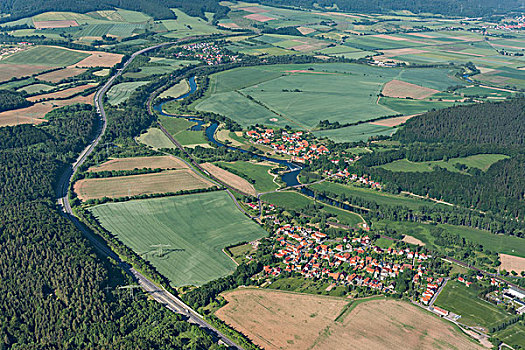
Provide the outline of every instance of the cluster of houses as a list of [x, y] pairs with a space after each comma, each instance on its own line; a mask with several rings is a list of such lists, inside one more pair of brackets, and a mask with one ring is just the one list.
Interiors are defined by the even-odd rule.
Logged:
[[[435, 295], [439, 288], [442, 284], [444, 280], [444, 279], [440, 277], [434, 280], [434, 279], [430, 276], [426, 278], [427, 285], [425, 290], [422, 294], [420, 299], [423, 304], [428, 305], [432, 299]], [[418, 276], [417, 274], [414, 278]]]
[[503, 24], [499, 25], [496, 26], [495, 29], [506, 30], [520, 30], [524, 28], [525, 28], [525, 15], [521, 15], [516, 17], [515, 17], [512, 22], [507, 22]]
[[272, 129], [259, 129], [255, 130], [246, 131], [246, 135], [254, 143], [268, 146], [272, 148], [275, 152], [290, 155], [292, 156], [292, 161], [302, 163], [314, 159], [318, 159], [320, 155], [329, 154], [328, 148], [323, 145], [318, 145], [310, 140], [308, 140], [305, 133], [301, 131], [290, 133], [284, 131], [280, 132], [276, 132]]
[[383, 188], [379, 182], [374, 181], [367, 175], [358, 176], [357, 174], [351, 174], [346, 167], [345, 169], [335, 171], [329, 170], [325, 170], [325, 175], [331, 177], [335, 177], [341, 179], [347, 180], [349, 182], [355, 182], [371, 188], [380, 190]]
[[16, 45], [17, 46], [12, 46], [0, 47], [0, 60], [11, 55], [24, 50], [29, 46], [35, 45], [33, 43], [27, 42], [21, 42]]
[[185, 45], [181, 47], [181, 50], [175, 53], [175, 57], [180, 59], [195, 58], [205, 62], [209, 65], [216, 65], [227, 62], [233, 62], [240, 61], [239, 55], [233, 55], [225, 54], [222, 49], [218, 46], [210, 43], [195, 43], [193, 44]]
[[[371, 288], [386, 293], [394, 292], [396, 276], [410, 269], [415, 273], [414, 282], [424, 287], [420, 281], [434, 281], [426, 265], [430, 255], [413, 251], [408, 248], [402, 249], [389, 248], [383, 249], [375, 245], [369, 236], [357, 237], [334, 240], [328, 239], [326, 234], [313, 229], [287, 224], [281, 226], [276, 230], [274, 246], [274, 256], [281, 261], [275, 266], [266, 266], [263, 271], [271, 276], [278, 276], [284, 271], [297, 273], [308, 279], [325, 279], [335, 285], [353, 285]], [[443, 280], [438, 279], [434, 283], [439, 286]]]

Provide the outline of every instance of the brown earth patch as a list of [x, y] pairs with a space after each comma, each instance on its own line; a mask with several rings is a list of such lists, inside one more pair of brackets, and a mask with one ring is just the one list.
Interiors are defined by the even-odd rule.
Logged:
[[264, 15], [253, 13], [255, 14], [252, 14], [244, 16], [244, 18], [260, 22], [266, 22], [271, 20], [275, 20], [275, 18], [269, 17]]
[[175, 192], [183, 190], [190, 190], [206, 188], [214, 186], [210, 181], [206, 180], [189, 169], [181, 169], [179, 170], [171, 170], [158, 173], [107, 178], [91, 179], [83, 179], [74, 183], [74, 190], [81, 200], [96, 199], [100, 199], [104, 197], [117, 198], [128, 196], [171, 192]]
[[151, 169], [187, 169], [188, 165], [183, 161], [178, 158], [171, 156], [152, 156], [150, 157], [137, 157], [113, 159], [94, 167], [89, 168], [88, 171], [92, 172], [128, 170], [148, 168]]
[[28, 76], [39, 73], [46, 70], [48, 70], [51, 68], [48, 66], [28, 65], [24, 64], [0, 64], [0, 81], [7, 81], [14, 77], [18, 78]]
[[390, 40], [395, 41], [407, 41], [411, 42], [411, 40], [410, 39], [398, 37], [390, 35], [384, 34], [379, 34], [377, 35], [372, 35], [372, 37], [373, 37]]
[[94, 86], [90, 84], [85, 84], [83, 85], [82, 85], [67, 89], [51, 93], [32, 96], [26, 99], [32, 102], [33, 102], [45, 99], [66, 98], [67, 98], [85, 90], [89, 88]]
[[21, 124], [39, 124], [47, 120], [43, 119], [47, 113], [54, 109], [61, 107], [78, 103], [93, 104], [93, 99], [94, 93], [87, 96], [77, 96], [73, 98], [65, 100], [53, 100], [37, 103], [32, 106], [24, 108], [2, 112], [0, 114], [0, 127], [5, 126], [9, 126]]
[[78, 23], [74, 20], [56, 20], [52, 21], [33, 21], [33, 23], [36, 29], [54, 28], [58, 28], [77, 27]]
[[519, 274], [523, 271], [525, 271], [525, 258], [500, 253], [501, 267], [503, 269], [504, 269], [509, 272], [514, 271], [518, 273]]
[[425, 244], [425, 243], [418, 239], [414, 237], [408, 235], [404, 235], [403, 239], [401, 240], [407, 243], [416, 245], [420, 246], [424, 246]]
[[418, 115], [420, 114], [414, 114], [416, 115], [404, 116], [396, 117], [385, 119], [380, 120], [372, 122], [370, 122], [370, 124], [382, 126], [393, 127], [404, 123], [409, 119]]
[[423, 99], [432, 95], [439, 92], [439, 90], [432, 89], [394, 79], [391, 81], [385, 84], [382, 90], [382, 94], [389, 97], [404, 98], [408, 97], [416, 99]]
[[300, 26], [302, 27], [297, 27], [297, 29], [301, 34], [306, 35], [310, 34], [316, 31], [315, 29], [307, 27], [304, 27]]
[[92, 54], [74, 65], [74, 67], [85, 67], [89, 68], [94, 67], [112, 67], [121, 61], [123, 55], [105, 52], [89, 52]]
[[220, 23], [217, 25], [225, 28], [239, 28], [241, 27], [237, 24], [232, 22], [230, 23]]
[[269, 12], [269, 10], [256, 6], [251, 6], [247, 7], [243, 7], [239, 9], [241, 10], [252, 13], [262, 13]]
[[86, 71], [86, 69], [68, 67], [70, 68], [66, 68], [42, 74], [36, 77], [37, 79], [51, 82], [56, 83], [64, 79], [65, 79], [76, 76]]
[[255, 196], [257, 195], [257, 192], [252, 184], [251, 184], [245, 179], [241, 177], [219, 167], [211, 163], [205, 163], [200, 165], [212, 175], [221, 181], [245, 193]]
[[214, 314], [247, 336], [256, 344], [266, 349], [337, 349], [341, 348], [362, 349], [433, 349], [437, 348], [474, 349], [481, 349], [481, 347], [456, 330], [453, 325], [442, 320], [421, 309], [406, 302], [385, 299], [362, 301], [354, 309], [339, 317], [348, 301], [340, 298], [333, 298], [321, 296], [260, 289], [239, 289], [222, 294], [229, 303]]

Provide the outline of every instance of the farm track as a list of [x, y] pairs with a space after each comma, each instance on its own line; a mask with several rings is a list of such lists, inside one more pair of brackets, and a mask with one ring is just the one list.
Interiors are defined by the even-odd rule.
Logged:
[[62, 175], [57, 183], [58, 203], [62, 207], [64, 214], [83, 234], [93, 245], [96, 249], [109, 258], [113, 259], [126, 273], [133, 277], [146, 292], [157, 301], [172, 311], [181, 314], [186, 317], [188, 321], [195, 324], [211, 333], [221, 342], [234, 349], [243, 349], [204, 320], [202, 316], [188, 306], [181, 300], [163, 288], [159, 287], [155, 283], [128, 264], [121, 260], [119, 256], [114, 252], [95, 234], [82, 224], [74, 214], [71, 207], [69, 199], [68, 190], [72, 182], [73, 176], [93, 151], [101, 139], [105, 132], [107, 124], [107, 119], [103, 104], [103, 99], [105, 94], [113, 84], [116, 78], [120, 76], [125, 69], [135, 58], [143, 53], [165, 46], [175, 44], [179, 42], [194, 39], [194, 36], [180, 39], [176, 41], [164, 43], [149, 47], [133, 53], [120, 69], [97, 91], [94, 98], [97, 111], [101, 117], [102, 121], [102, 125], [97, 132], [97, 136], [93, 140], [80, 154], [77, 159]]

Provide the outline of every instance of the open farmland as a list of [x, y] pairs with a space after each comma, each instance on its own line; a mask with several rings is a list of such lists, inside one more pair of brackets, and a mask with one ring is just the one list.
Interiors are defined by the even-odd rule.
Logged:
[[[149, 261], [176, 286], [192, 285], [201, 285], [207, 282], [229, 274], [235, 270], [236, 264], [221, 250], [227, 246], [246, 241], [252, 241], [266, 235], [265, 231], [239, 211], [225, 191], [198, 194], [106, 204], [93, 207], [89, 210], [98, 218], [102, 226], [114, 234], [125, 244]], [[166, 255], [159, 257], [151, 246], [158, 244], [170, 244], [170, 247], [164, 249]]]
[[347, 310], [346, 305], [351, 301], [340, 298], [257, 289], [238, 289], [222, 294], [229, 303], [214, 314], [247, 336], [255, 343], [265, 349], [335, 349], [344, 344], [351, 344], [350, 348], [363, 349], [391, 349], [395, 348], [416, 349], [452, 348], [457, 349], [482, 349], [450, 324], [406, 302], [382, 299], [356, 301]]
[[2, 82], [7, 81], [13, 78], [29, 77], [30, 76], [41, 72], [49, 69], [51, 67], [42, 65], [18, 64], [8, 64], [1, 60], [0, 61], [0, 81]]
[[514, 271], [518, 273], [519, 274], [523, 271], [525, 271], [525, 258], [506, 254], [500, 254], [501, 265], [499, 269], [503, 269], [509, 272]]
[[502, 322], [506, 319], [512, 316], [502, 308], [500, 308], [484, 300], [478, 298], [479, 288], [475, 283], [469, 287], [457, 281], [449, 281], [436, 300], [435, 305], [443, 308], [456, 314], [461, 315], [459, 322], [471, 326], [478, 326], [487, 329]]
[[160, 149], [165, 148], [172, 149], [176, 147], [171, 141], [161, 130], [157, 128], [152, 127], [147, 130], [147, 132], [141, 135], [137, 139], [138, 141], [146, 145], [155, 149]]
[[255, 190], [254, 186], [245, 179], [241, 177], [219, 167], [211, 163], [205, 163], [200, 166], [207, 171], [216, 178], [232, 187], [250, 195], [255, 196], [257, 195], [257, 191]]
[[[406, 110], [411, 111], [404, 105], [414, 103], [406, 99], [395, 99], [398, 105], [394, 107], [376, 103], [384, 84], [395, 78], [404, 82], [403, 89], [407, 90], [406, 86], [418, 86], [407, 93], [422, 97], [461, 82], [452, 76], [452, 71], [448, 69], [432, 69], [386, 68], [352, 64], [332, 63], [334, 64], [306, 64], [284, 65], [239, 68], [211, 75], [209, 94], [205, 98], [193, 105], [197, 110], [223, 114], [244, 125], [249, 125], [257, 123], [281, 126], [288, 124], [301, 129], [310, 130], [316, 127], [319, 121], [326, 119], [343, 124], [360, 122], [379, 117], [402, 113]], [[418, 107], [418, 112], [425, 111], [435, 107], [438, 101], [426, 101]], [[330, 137], [330, 133], [326, 131], [326, 136]]]
[[186, 93], [190, 90], [190, 87], [187, 81], [186, 79], [182, 80], [178, 83], [170, 87], [159, 95], [160, 98], [177, 98]]
[[50, 93], [32, 96], [27, 98], [28, 101], [34, 102], [46, 99], [61, 99], [68, 98], [94, 86], [90, 84], [80, 85], [75, 87], [54, 92]]
[[273, 181], [274, 176], [268, 173], [270, 170], [276, 166], [274, 165], [270, 165], [253, 162], [239, 161], [234, 162], [220, 162], [220, 165], [228, 169], [232, 169], [235, 173], [239, 173], [244, 175], [250, 179], [255, 181], [254, 184], [255, 189], [260, 193], [263, 192], [267, 192], [275, 190], [280, 186]]
[[105, 197], [112, 198], [119, 198], [128, 196], [132, 196], [171, 192], [173, 193], [184, 190], [192, 190], [212, 187], [215, 185], [188, 169], [183, 169], [179, 170], [170, 170], [158, 173], [125, 176], [105, 178], [83, 179], [76, 182], [73, 189], [81, 200], [100, 199]]
[[148, 157], [143, 157], [121, 158], [113, 159], [94, 167], [89, 168], [88, 171], [92, 172], [109, 171], [113, 171], [128, 170], [148, 168], [149, 169], [173, 169], [188, 168], [185, 162], [180, 159], [173, 156], [152, 156]]
[[53, 83], [57, 83], [62, 80], [65, 79], [76, 76], [86, 71], [86, 69], [80, 68], [69, 67], [62, 69], [58, 70], [47, 73], [42, 74], [38, 76], [37, 75], [37, 79], [44, 81], [48, 81]]
[[33, 65], [54, 67], [67, 66], [75, 64], [90, 56], [90, 53], [51, 46], [37, 46], [18, 52], [1, 60], [0, 64], [26, 64]]
[[430, 96], [440, 91], [438, 90], [427, 88], [413, 84], [398, 80], [392, 80], [384, 85], [382, 92], [383, 95], [388, 97], [405, 98], [422, 99]]
[[412, 162], [406, 159], [398, 160], [379, 166], [378, 167], [395, 172], [428, 172], [433, 170], [433, 167], [438, 166], [446, 169], [452, 172], [460, 172], [460, 170], [453, 165], [457, 164], [461, 164], [471, 168], [476, 168], [485, 171], [493, 164], [503, 159], [509, 158], [508, 156], [500, 154], [481, 154], [458, 158], [452, 158], [445, 161]]
[[126, 101], [136, 89], [150, 82], [148, 81], [135, 81], [133, 82], [126, 82], [114, 85], [107, 93], [108, 102], [112, 105], [118, 105]]

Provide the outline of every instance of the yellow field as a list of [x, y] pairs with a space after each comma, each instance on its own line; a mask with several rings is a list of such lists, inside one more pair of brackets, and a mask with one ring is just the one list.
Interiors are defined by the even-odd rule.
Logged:
[[200, 165], [212, 175], [218, 179], [222, 182], [227, 184], [245, 193], [253, 196], [257, 196], [257, 192], [252, 184], [251, 184], [245, 179], [241, 177], [210, 163], [205, 163]]
[[185, 169], [189, 167], [181, 160], [172, 156], [153, 156], [151, 157], [144, 157], [122, 158], [114, 159], [94, 167], [89, 168], [88, 171], [92, 172], [107, 171], [112, 171], [140, 169], [146, 168], [153, 169]]
[[172, 170], [156, 173], [107, 178], [91, 179], [83, 179], [74, 183], [74, 191], [81, 200], [100, 199], [105, 197], [112, 198], [172, 192], [177, 192], [183, 190], [190, 190], [208, 188], [214, 186], [213, 184], [188, 169], [183, 169], [179, 170]]
[[341, 348], [350, 349], [481, 349], [482, 347], [461, 333], [451, 324], [407, 302], [385, 299], [362, 301], [341, 316], [344, 308], [350, 301], [346, 299], [262, 289], [239, 289], [223, 294], [228, 304], [217, 311], [216, 316], [247, 336], [256, 344], [265, 349], [336, 349]]

